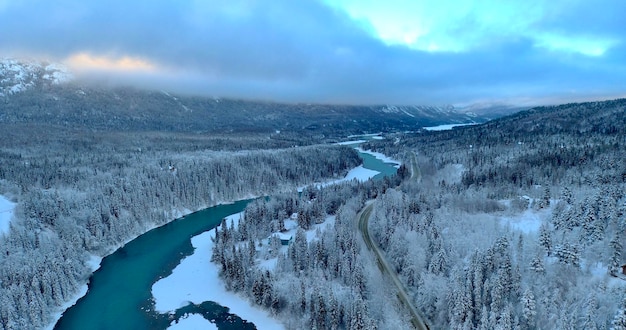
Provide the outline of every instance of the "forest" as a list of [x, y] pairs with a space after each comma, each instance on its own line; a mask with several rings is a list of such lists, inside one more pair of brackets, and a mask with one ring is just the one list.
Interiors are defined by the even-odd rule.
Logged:
[[226, 288], [244, 295], [282, 321], [288, 329], [409, 329], [409, 315], [396, 299], [395, 291], [364, 244], [355, 219], [365, 205], [373, 204], [368, 230], [396, 271], [413, 301], [432, 329], [626, 329], [626, 283], [623, 274], [626, 219], [626, 163], [626, 99], [535, 108], [482, 124], [435, 132], [384, 133], [384, 139], [368, 141], [360, 146], [404, 161], [397, 174], [377, 181], [343, 183], [321, 187], [312, 184], [299, 193], [294, 188], [341, 177], [361, 162], [355, 150], [345, 146], [312, 144], [322, 138], [285, 139], [261, 132], [207, 134], [191, 131], [146, 130], [131, 131], [23, 123], [1, 123], [0, 137], [0, 194], [18, 204], [8, 234], [0, 237], [0, 329], [38, 329], [50, 324], [51, 315], [90, 278], [87, 262], [92, 255], [105, 256], [138, 235], [186, 213], [217, 204], [255, 196], [271, 196], [251, 203], [237, 225], [224, 221], [216, 232], [212, 261], [219, 265]]
[[3, 144], [0, 150], [0, 194], [17, 203], [14, 219], [10, 222], [10, 233], [0, 236], [0, 329], [38, 329], [48, 325], [54, 312], [77, 293], [78, 288], [86, 283], [91, 271], [86, 263], [92, 255], [105, 256], [135, 237], [154, 227], [162, 225], [186, 213], [225, 202], [290, 190], [296, 186], [342, 177], [361, 162], [354, 150], [340, 146], [314, 146], [290, 148], [269, 143], [261, 150], [258, 136], [219, 136], [205, 137], [196, 135], [147, 133], [143, 134], [76, 130], [55, 130], [51, 127], [40, 129], [36, 136], [26, 126], [21, 130], [14, 126], [1, 132]]
[[[237, 227], [224, 223], [217, 233], [213, 261], [220, 265], [227, 286], [269, 309], [291, 329], [307, 328], [328, 329], [374, 329], [409, 328], [407, 317], [379, 272], [356, 230], [356, 214], [369, 200], [374, 202], [369, 228], [378, 244], [385, 253], [432, 329], [626, 329], [626, 278], [621, 272], [626, 259], [623, 253], [626, 224], [626, 164], [622, 161], [626, 155], [626, 100], [609, 101], [537, 108], [480, 125], [447, 131], [394, 134], [381, 141], [372, 141], [361, 146], [403, 159], [405, 164], [396, 177], [382, 181], [305, 190], [300, 196], [279, 197], [250, 205]], [[288, 246], [282, 246], [279, 238], [287, 225], [298, 230]], [[410, 179], [408, 165], [415, 160], [421, 173], [421, 181]]]

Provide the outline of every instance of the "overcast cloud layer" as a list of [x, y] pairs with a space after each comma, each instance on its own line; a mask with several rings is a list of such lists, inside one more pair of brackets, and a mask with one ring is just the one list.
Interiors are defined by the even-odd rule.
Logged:
[[63, 61], [86, 76], [96, 76], [111, 81], [213, 96], [237, 97], [283, 101], [332, 103], [459, 104], [498, 101], [516, 104], [552, 103], [626, 96], [626, 3], [622, 0], [581, 1], [576, 0], [526, 1], [452, 1], [284, 0], [261, 1], [247, 0], [182, 1], [128, 0], [87, 1], [71, 0], [41, 1], [35, 0], [0, 0], [0, 56], [23, 56]]

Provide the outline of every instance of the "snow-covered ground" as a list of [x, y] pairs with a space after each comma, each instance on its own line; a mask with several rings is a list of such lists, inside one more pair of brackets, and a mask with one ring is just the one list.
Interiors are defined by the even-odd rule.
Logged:
[[[344, 178], [322, 183], [314, 184], [318, 187], [324, 187], [343, 182], [350, 181], [354, 179], [361, 182], [364, 182], [372, 178], [380, 173], [380, 172], [374, 170], [366, 169], [361, 165], [352, 169], [348, 172]], [[298, 187], [298, 192], [302, 192], [306, 186]]]
[[365, 168], [361, 165], [355, 168], [354, 168], [348, 172], [345, 178], [335, 181], [330, 184], [337, 183], [345, 181], [350, 181], [354, 179], [355, 179], [362, 182], [366, 181], [380, 173], [380, 172], [373, 170]]
[[268, 312], [252, 305], [244, 298], [232, 292], [227, 291], [224, 284], [218, 275], [218, 266], [210, 262], [213, 243], [211, 239], [212, 230], [191, 238], [192, 244], [195, 250], [193, 254], [185, 258], [181, 262], [173, 271], [171, 275], [156, 282], [152, 287], [152, 292], [155, 302], [155, 310], [161, 313], [168, 313], [186, 305], [190, 302], [197, 304], [207, 301], [213, 301], [221, 305], [229, 307], [231, 312], [248, 321], [253, 323], [260, 329], [284, 329], [283, 325], [277, 320], [271, 317]]
[[529, 234], [538, 232], [541, 225], [545, 219], [547, 221], [551, 215], [551, 208], [544, 209], [537, 211], [530, 208], [519, 214], [513, 216], [509, 216], [501, 217], [500, 220], [503, 225], [509, 225], [511, 229], [517, 230], [522, 232], [526, 234]]
[[450, 130], [454, 128], [455, 127], [460, 127], [462, 126], [475, 125], [479, 123], [467, 123], [465, 124], [447, 124], [435, 126], [427, 127], [423, 127], [423, 129], [430, 131], [437, 131]]
[[10, 230], [10, 221], [12, 220], [16, 204], [12, 202], [5, 197], [0, 194], [0, 235], [8, 235]]
[[196, 314], [192, 314], [190, 315], [186, 315], [181, 318], [177, 324], [174, 320], [167, 330], [209, 330], [218, 329], [216, 325], [207, 320], [200, 315]]

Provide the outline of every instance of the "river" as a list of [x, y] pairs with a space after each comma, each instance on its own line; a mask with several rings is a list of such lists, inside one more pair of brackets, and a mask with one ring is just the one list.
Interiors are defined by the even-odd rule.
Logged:
[[[212, 302], [206, 302], [199, 305], [191, 304], [178, 310], [173, 314], [160, 314], [154, 310], [154, 304], [151, 294], [151, 286], [161, 278], [168, 276], [181, 260], [193, 253], [191, 238], [201, 233], [215, 228], [224, 217], [243, 211], [250, 200], [243, 200], [231, 204], [219, 205], [196, 212], [149, 231], [135, 239], [102, 260], [100, 268], [90, 277], [88, 293], [73, 306], [65, 311], [55, 326], [54, 330], [81, 329], [100, 329], [104, 330], [117, 329], [166, 329], [172, 321], [180, 319], [186, 313], [201, 314], [204, 318], [212, 321], [220, 330], [241, 329], [255, 329], [254, 325], [241, 319], [236, 315], [229, 313], [227, 308]], [[360, 152], [365, 168], [382, 172], [375, 179], [395, 173], [395, 164], [386, 163], [370, 154]]]

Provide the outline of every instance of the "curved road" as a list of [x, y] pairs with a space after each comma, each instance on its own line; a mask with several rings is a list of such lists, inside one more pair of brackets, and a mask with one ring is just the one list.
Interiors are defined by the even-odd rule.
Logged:
[[361, 210], [357, 216], [358, 220], [358, 227], [366, 244], [368, 249], [373, 252], [380, 270], [390, 278], [392, 282], [396, 287], [398, 291], [397, 295], [402, 304], [408, 309], [411, 315], [411, 322], [416, 329], [423, 330], [428, 330], [429, 328], [418, 311], [412, 303], [404, 287], [400, 281], [395, 271], [389, 264], [377, 245], [372, 240], [368, 228], [368, 221], [373, 209], [373, 204], [369, 203], [366, 207]]

